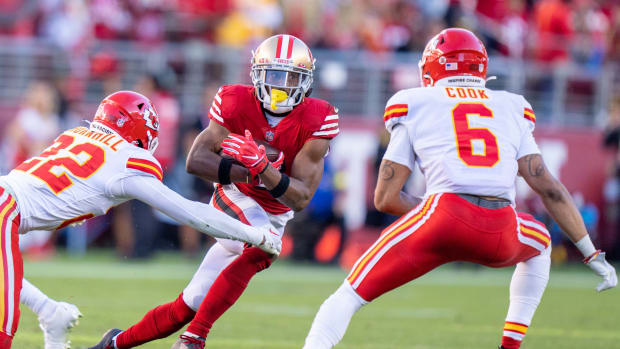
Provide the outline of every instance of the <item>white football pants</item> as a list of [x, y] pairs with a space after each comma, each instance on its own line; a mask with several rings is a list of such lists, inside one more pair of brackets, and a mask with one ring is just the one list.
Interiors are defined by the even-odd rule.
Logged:
[[[208, 250], [200, 266], [183, 292], [183, 301], [191, 308], [196, 311], [220, 272], [224, 269], [243, 252], [244, 242], [216, 238], [217, 242]], [[236, 218], [240, 218], [253, 226], [262, 226], [271, 224], [282, 237], [286, 223], [293, 217], [293, 210], [277, 215], [268, 213], [253, 199], [237, 190], [234, 185], [217, 186], [210, 205], [215, 207], [219, 206], [221, 210]], [[242, 212], [243, 217], [238, 217], [239, 213], [234, 211]], [[225, 203], [232, 201], [232, 205]]]

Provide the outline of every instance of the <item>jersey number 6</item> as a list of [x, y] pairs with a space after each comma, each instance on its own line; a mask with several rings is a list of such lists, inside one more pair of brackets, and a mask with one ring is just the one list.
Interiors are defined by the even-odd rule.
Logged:
[[[466, 165], [476, 167], [492, 167], [499, 162], [499, 150], [496, 136], [487, 128], [474, 128], [469, 126], [468, 115], [475, 115], [479, 117], [493, 118], [493, 112], [482, 103], [459, 103], [452, 111], [453, 123], [456, 139], [458, 156]], [[474, 141], [483, 142], [483, 152], [480, 154], [474, 154]]]
[[[91, 143], [80, 143], [70, 147], [74, 141], [74, 137], [63, 134], [57, 138], [54, 144], [49, 148], [38, 156], [22, 163], [15, 169], [22, 171], [27, 172], [45, 182], [54, 193], [58, 194], [73, 184], [73, 182], [62, 169], [52, 172], [53, 167], [62, 167], [76, 177], [81, 178], [88, 178], [98, 170], [103, 164], [105, 160], [105, 153], [103, 149]], [[57, 156], [62, 149], [67, 149], [67, 151], [75, 156], [75, 158], [70, 156]]]

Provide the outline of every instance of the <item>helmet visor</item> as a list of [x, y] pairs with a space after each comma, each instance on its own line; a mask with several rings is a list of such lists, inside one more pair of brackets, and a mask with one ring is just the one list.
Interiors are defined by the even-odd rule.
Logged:
[[265, 72], [264, 83], [273, 87], [280, 87], [284, 88], [289, 87], [299, 87], [301, 84], [301, 73], [297, 72], [278, 70], [266, 70]]

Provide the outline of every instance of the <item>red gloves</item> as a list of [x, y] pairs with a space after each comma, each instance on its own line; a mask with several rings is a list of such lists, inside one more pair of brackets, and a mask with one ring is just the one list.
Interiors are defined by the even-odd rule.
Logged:
[[[258, 146], [252, 137], [251, 132], [245, 129], [245, 137], [237, 134], [231, 133], [225, 138], [221, 145], [223, 153], [233, 158], [249, 170], [252, 178], [252, 182], [258, 182], [258, 175], [263, 172], [270, 163], [266, 156], [265, 149], [263, 145]], [[284, 161], [284, 154], [281, 152], [277, 160], [271, 164], [278, 170]]]

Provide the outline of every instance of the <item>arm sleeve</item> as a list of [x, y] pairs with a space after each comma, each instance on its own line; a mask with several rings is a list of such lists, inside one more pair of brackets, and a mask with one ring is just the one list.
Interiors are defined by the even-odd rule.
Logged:
[[534, 138], [533, 133], [535, 127], [536, 117], [532, 109], [530, 104], [523, 98], [524, 103], [523, 112], [523, 119], [519, 121], [521, 121], [521, 140], [518, 152], [517, 153], [517, 160], [527, 155], [534, 154], [540, 154], [539, 148]]
[[383, 118], [387, 131], [391, 133], [393, 128], [409, 115], [409, 105], [407, 101], [406, 95], [403, 91], [399, 91], [393, 96], [389, 99], [386, 105]]
[[223, 87], [220, 87], [214, 97], [214, 99], [210, 109], [208, 115], [210, 119], [225, 127], [226, 127], [226, 125], [223, 117], [222, 116], [222, 95]]
[[397, 124], [392, 129], [390, 140], [386, 151], [383, 157], [383, 160], [389, 160], [408, 167], [413, 172], [415, 165], [415, 154], [406, 127], [403, 125]]
[[145, 154], [145, 152], [134, 152], [127, 160], [125, 167], [125, 171], [129, 177], [130, 176], [137, 175], [155, 178], [162, 182], [163, 179], [163, 172], [161, 167], [158, 161], [150, 154]]
[[116, 181], [110, 188], [110, 192], [113, 196], [140, 200], [167, 215], [178, 222], [215, 237], [244, 241], [256, 245], [262, 242], [263, 234], [258, 230], [228, 216], [224, 213], [206, 204], [189, 200], [176, 193], [154, 177], [140, 176], [129, 176]]
[[324, 117], [322, 117], [322, 121], [319, 126], [316, 128], [308, 139], [331, 139], [335, 137], [339, 134], [339, 117], [337, 108], [330, 105], [329, 109]]

